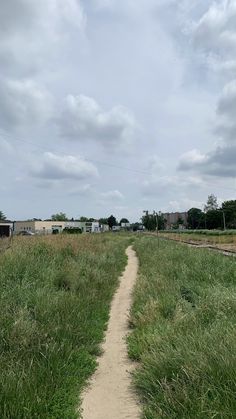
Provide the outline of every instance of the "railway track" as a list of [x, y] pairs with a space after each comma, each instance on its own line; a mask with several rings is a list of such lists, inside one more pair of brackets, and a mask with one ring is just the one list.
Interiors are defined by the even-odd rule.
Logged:
[[236, 251], [228, 249], [223, 249], [213, 245], [205, 243], [193, 242], [185, 240], [180, 240], [168, 237], [158, 236], [154, 233], [148, 233], [150, 236], [158, 238], [162, 240], [173, 241], [177, 243], [188, 245], [190, 247], [201, 248], [211, 250], [222, 254], [226, 256], [231, 256], [236, 257]]

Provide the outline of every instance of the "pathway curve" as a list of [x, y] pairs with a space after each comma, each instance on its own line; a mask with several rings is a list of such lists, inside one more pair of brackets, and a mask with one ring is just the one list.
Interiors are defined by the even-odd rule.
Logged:
[[128, 324], [128, 318], [132, 300], [132, 291], [136, 280], [138, 268], [138, 258], [130, 245], [126, 251], [128, 258], [128, 263], [124, 273], [121, 278], [120, 286], [115, 295], [112, 303], [109, 322], [103, 349], [104, 353], [100, 359], [98, 368], [91, 381], [91, 384], [84, 394], [82, 405], [82, 415], [83, 419], [138, 419], [140, 415], [139, 405], [134, 393], [131, 388], [131, 372], [135, 365], [129, 360], [127, 352], [127, 347], [125, 339], [129, 331]]

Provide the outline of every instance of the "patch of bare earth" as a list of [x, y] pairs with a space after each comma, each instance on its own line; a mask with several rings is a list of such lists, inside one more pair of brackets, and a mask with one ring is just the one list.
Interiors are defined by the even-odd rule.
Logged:
[[134, 365], [128, 358], [126, 342], [126, 337], [129, 332], [128, 319], [132, 301], [132, 291], [136, 280], [138, 268], [138, 260], [132, 247], [128, 247], [126, 251], [128, 258], [128, 263], [121, 279], [119, 288], [116, 293], [112, 303], [109, 322], [105, 340], [103, 347], [103, 355], [99, 360], [99, 366], [91, 381], [90, 385], [84, 395], [81, 409], [83, 419], [138, 419], [140, 416], [140, 409], [139, 404], [131, 385], [131, 375]]

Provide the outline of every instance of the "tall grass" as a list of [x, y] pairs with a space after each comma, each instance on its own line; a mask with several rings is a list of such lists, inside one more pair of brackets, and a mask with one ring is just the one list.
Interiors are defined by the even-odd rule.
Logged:
[[116, 235], [108, 235], [98, 236], [85, 235], [74, 237], [52, 237], [38, 238], [30, 237], [16, 239], [14, 247], [0, 256], [0, 279], [1, 285], [0, 308], [0, 419], [42, 418], [69, 419], [79, 417], [76, 408], [79, 404], [79, 394], [87, 378], [94, 372], [96, 365], [96, 357], [99, 353], [99, 347], [108, 318], [110, 301], [118, 282], [118, 278], [124, 268], [126, 262], [125, 249], [127, 245], [127, 238]]
[[173, 242], [161, 241], [159, 249], [155, 238], [143, 237], [134, 245], [140, 260], [140, 269], [131, 318], [133, 331], [129, 339], [129, 352], [132, 359], [140, 361], [140, 367], [135, 374], [134, 380], [144, 404], [143, 417], [147, 419], [173, 418], [200, 419], [214, 418], [236, 418], [236, 382], [235, 378], [236, 364], [236, 264], [235, 258], [227, 258], [203, 249], [191, 249]]

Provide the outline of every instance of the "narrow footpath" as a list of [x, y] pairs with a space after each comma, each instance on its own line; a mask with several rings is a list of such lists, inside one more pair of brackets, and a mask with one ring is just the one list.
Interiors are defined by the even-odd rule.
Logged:
[[83, 419], [136, 419], [140, 418], [140, 410], [139, 405], [131, 386], [131, 372], [135, 365], [129, 360], [127, 352], [127, 347], [125, 339], [129, 332], [128, 321], [128, 317], [132, 302], [132, 291], [136, 280], [138, 268], [138, 258], [130, 245], [126, 251], [128, 258], [128, 263], [124, 273], [120, 281], [120, 285], [115, 295], [112, 303], [108, 328], [103, 346], [103, 354], [99, 361], [99, 366], [91, 381], [90, 385], [83, 396], [82, 409], [82, 415]]

